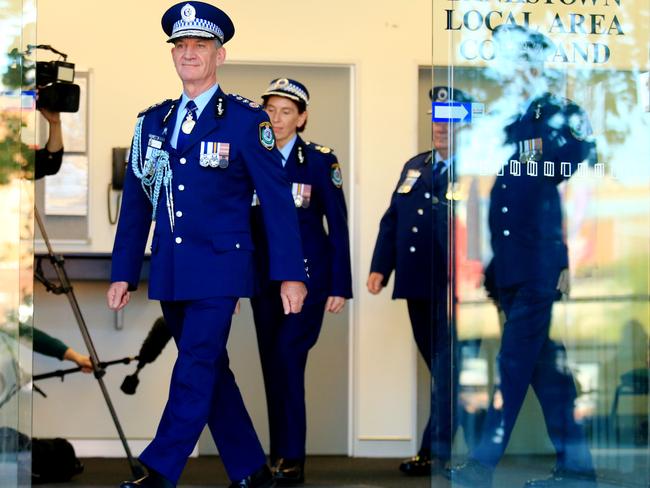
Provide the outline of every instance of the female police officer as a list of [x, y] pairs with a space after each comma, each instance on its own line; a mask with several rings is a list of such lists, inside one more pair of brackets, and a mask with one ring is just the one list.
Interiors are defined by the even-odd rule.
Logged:
[[[341, 172], [337, 159], [329, 148], [305, 141], [297, 134], [304, 130], [307, 120], [308, 91], [303, 84], [291, 79], [283, 78], [274, 80], [263, 94], [264, 107], [269, 116], [292, 188], [296, 208], [298, 214], [306, 268], [308, 273], [308, 298], [300, 314], [284, 315], [277, 293], [277, 284], [262, 280], [260, 294], [251, 299], [265, 384], [269, 418], [271, 463], [276, 481], [280, 484], [295, 484], [304, 482], [306, 425], [304, 375], [308, 352], [317, 341], [325, 311], [336, 313], [341, 311], [347, 298], [351, 298], [351, 271], [346, 207], [342, 186]], [[253, 226], [257, 241], [263, 241], [264, 237], [260, 231], [263, 217], [259, 212], [267, 203], [254, 201]], [[267, 276], [267, 257], [261, 250], [265, 245], [256, 243], [261, 276]], [[323, 217], [327, 218], [327, 232], [323, 224]]]

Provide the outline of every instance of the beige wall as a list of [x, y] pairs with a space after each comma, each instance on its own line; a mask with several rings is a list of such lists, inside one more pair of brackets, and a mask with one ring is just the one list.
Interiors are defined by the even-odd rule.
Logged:
[[[378, 297], [368, 296], [364, 285], [378, 224], [404, 161], [417, 152], [418, 138], [417, 120], [424, 107], [418, 105], [418, 65], [430, 65], [431, 35], [430, 20], [431, 3], [425, 0], [364, 2], [285, 0], [279, 9], [270, 11], [268, 2], [227, 0], [218, 4], [232, 16], [238, 33], [227, 46], [230, 62], [346, 64], [353, 65], [351, 170], [353, 177], [350, 194], [355, 298], [351, 311], [350, 348], [350, 452], [359, 455], [403, 455], [416, 449], [416, 356], [404, 304], [389, 300], [389, 290]], [[159, 23], [160, 13], [173, 2], [147, 0], [136, 2], [121, 0], [108, 3], [84, 0], [39, 0], [38, 40], [68, 53], [79, 69], [92, 69], [90, 128], [90, 209], [91, 243], [75, 250], [109, 252], [115, 229], [107, 224], [105, 187], [110, 178], [110, 147], [128, 145], [137, 112], [151, 104], [178, 95], [180, 90]]]

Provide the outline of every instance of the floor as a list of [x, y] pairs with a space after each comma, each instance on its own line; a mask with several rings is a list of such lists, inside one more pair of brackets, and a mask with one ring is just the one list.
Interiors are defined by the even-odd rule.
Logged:
[[[411, 478], [403, 476], [397, 469], [400, 459], [383, 459], [351, 458], [340, 456], [313, 456], [308, 458], [306, 466], [306, 480], [305, 487], [334, 488], [444, 488], [452, 486], [445, 478], [437, 476], [432, 478]], [[37, 486], [45, 488], [117, 488], [120, 481], [131, 478], [129, 467], [124, 459], [88, 458], [82, 460], [85, 466], [84, 472], [74, 478], [71, 482]], [[203, 456], [199, 458], [190, 459], [179, 483], [179, 488], [226, 488], [229, 482], [218, 457]], [[495, 475], [493, 488], [522, 488], [524, 481], [532, 477], [544, 477], [550, 469], [551, 460], [537, 460], [533, 464], [528, 458], [504, 458]], [[633, 479], [623, 483], [608, 481], [607, 472], [598, 482], [598, 488], [611, 488], [625, 486], [646, 488], [648, 485]]]

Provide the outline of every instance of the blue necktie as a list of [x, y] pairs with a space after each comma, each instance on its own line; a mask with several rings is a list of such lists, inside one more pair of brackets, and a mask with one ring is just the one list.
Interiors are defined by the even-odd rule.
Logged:
[[181, 125], [178, 136], [176, 146], [177, 152], [181, 152], [184, 148], [190, 135], [193, 128], [196, 123], [196, 113], [198, 109], [194, 101], [191, 100], [187, 102], [185, 107], [186, 109], [184, 119]]

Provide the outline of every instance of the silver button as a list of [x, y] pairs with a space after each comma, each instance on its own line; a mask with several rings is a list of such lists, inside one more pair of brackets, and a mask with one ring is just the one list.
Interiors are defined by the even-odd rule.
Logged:
[[502, 183], [501, 186], [502, 189], [506, 189], [507, 187], [508, 186], [504, 183]]
[[501, 210], [504, 214], [508, 212], [509, 208], [508, 210], [508, 207], [504, 206]]
[[508, 236], [510, 235], [510, 231], [508, 230], [504, 230], [503, 233], [503, 235], [507, 237]]
[[183, 184], [179, 184], [178, 186], [178, 190], [180, 191], [184, 191], [185, 190], [185, 186]]
[[238, 249], [240, 248], [240, 243], [236, 243], [235, 247]]
[[419, 229], [417, 228], [419, 227], [416, 226], [412, 227], [412, 231], [413, 233], [417, 233]]
[[426, 192], [424, 195], [425, 198], [428, 199], [432, 196], [431, 195], [429, 192]]
[[417, 249], [413, 246], [411, 246], [409, 250], [410, 250], [411, 253], [414, 253], [416, 250]]
[[176, 212], [176, 216], [180, 218], [181, 217], [183, 216], [183, 212], [179, 210], [179, 211]]
[[417, 212], [419, 215], [423, 215], [424, 214], [424, 210], [422, 209], [418, 209]]
[[176, 236], [175, 241], [177, 244], [181, 244], [182, 243], [182, 239], [181, 237], [177, 237]]
[[181, 163], [179, 164], [184, 164], [182, 165], [186, 164], [187, 161], [186, 158], [180, 158], [179, 162]]

